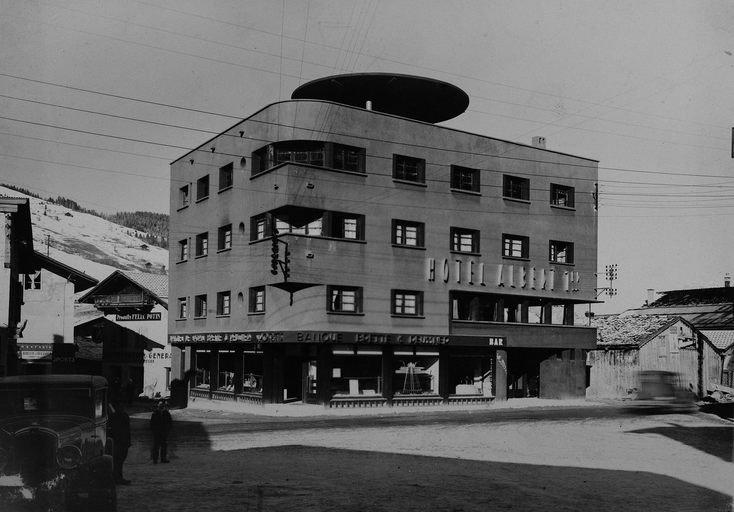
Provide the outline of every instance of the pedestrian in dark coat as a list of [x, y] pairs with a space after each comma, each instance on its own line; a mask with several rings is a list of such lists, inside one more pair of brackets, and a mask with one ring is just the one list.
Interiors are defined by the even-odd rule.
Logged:
[[120, 401], [109, 418], [109, 435], [113, 440], [113, 471], [116, 484], [129, 485], [131, 482], [123, 477], [122, 467], [127, 457], [131, 444], [130, 421], [129, 416], [124, 409], [124, 404]]
[[153, 436], [153, 444], [152, 455], [153, 463], [157, 463], [159, 459], [163, 463], [169, 463], [167, 456], [167, 443], [168, 435], [172, 425], [172, 419], [167, 407], [167, 403], [163, 400], [161, 400], [152, 414], [150, 421], [150, 426]]

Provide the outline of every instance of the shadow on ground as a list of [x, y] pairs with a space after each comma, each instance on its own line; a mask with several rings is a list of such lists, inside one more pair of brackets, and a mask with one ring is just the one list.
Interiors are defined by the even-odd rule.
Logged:
[[134, 467], [131, 476], [137, 482], [120, 493], [120, 510], [167, 512], [184, 510], [232, 512], [295, 511], [343, 512], [384, 511], [452, 511], [541, 510], [564, 511], [593, 510], [598, 512], [626, 510], [665, 511], [686, 510], [731, 511], [731, 500], [729, 496], [676, 479], [651, 473], [492, 462], [300, 446], [296, 445], [266, 448], [189, 454], [189, 459], [163, 468], [151, 465]]
[[690, 427], [671, 423], [667, 426], [633, 430], [628, 433], [639, 434], [659, 434], [692, 447], [706, 453], [720, 458], [727, 462], [733, 462], [734, 438], [734, 426], [708, 427]]

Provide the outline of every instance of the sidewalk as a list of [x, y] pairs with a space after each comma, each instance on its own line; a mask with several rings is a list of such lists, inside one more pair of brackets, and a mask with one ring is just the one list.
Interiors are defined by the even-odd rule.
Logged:
[[271, 404], [257, 405], [204, 399], [200, 398], [193, 399], [189, 398], [187, 409], [180, 409], [175, 411], [177, 416], [198, 417], [205, 417], [212, 413], [216, 416], [250, 415], [270, 417], [335, 417], [392, 415], [450, 411], [485, 411], [489, 410], [530, 408], [535, 409], [553, 407], [575, 407], [604, 406], [610, 403], [585, 399], [567, 399], [563, 400], [531, 398], [521, 398], [481, 405], [453, 405], [402, 407], [372, 407], [347, 409], [343, 408], [334, 409], [326, 408], [321, 405], [306, 404], [299, 402], [284, 404]]

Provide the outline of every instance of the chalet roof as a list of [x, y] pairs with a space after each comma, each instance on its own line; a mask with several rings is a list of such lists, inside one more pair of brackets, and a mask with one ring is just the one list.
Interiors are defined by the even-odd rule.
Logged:
[[128, 272], [126, 271], [122, 273], [144, 288], [145, 288], [161, 299], [168, 299], [168, 276], [164, 274], [156, 274], [140, 272]]
[[734, 330], [703, 330], [700, 332], [709, 339], [716, 348], [722, 351], [734, 346]]
[[630, 315], [626, 316], [618, 315], [610, 315], [603, 318], [594, 318], [591, 325], [597, 327], [597, 346], [620, 346], [639, 347], [681, 319], [677, 317], [646, 315]]
[[36, 263], [36, 268], [41, 268], [66, 279], [74, 284], [74, 292], [77, 293], [95, 286], [99, 281], [91, 276], [37, 251], [34, 252]]

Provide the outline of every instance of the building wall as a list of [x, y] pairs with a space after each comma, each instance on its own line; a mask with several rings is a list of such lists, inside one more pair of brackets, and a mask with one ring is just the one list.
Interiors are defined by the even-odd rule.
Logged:
[[[41, 289], [24, 289], [23, 317], [29, 321], [23, 333], [22, 342], [35, 343], [74, 343], [74, 284], [46, 269], [41, 269]], [[24, 275], [19, 278], [23, 286]]]
[[586, 395], [590, 398], [622, 398], [630, 395], [631, 390], [637, 387], [637, 374], [640, 369], [638, 348], [625, 349], [593, 350], [587, 354], [587, 365], [590, 365], [590, 383]]
[[[271, 105], [172, 164], [170, 294], [171, 309], [175, 309], [178, 297], [188, 297], [190, 311], [196, 294], [207, 293], [210, 310], [205, 319], [178, 320], [176, 311], [169, 320], [170, 334], [280, 329], [351, 330], [445, 334], [450, 330], [448, 291], [463, 290], [581, 301], [594, 299], [597, 223], [592, 196], [597, 176], [596, 162], [406, 119], [320, 101], [289, 101]], [[365, 242], [358, 242], [288, 235], [281, 237], [291, 245], [291, 281], [321, 284], [298, 292], [291, 307], [287, 292], [266, 287], [266, 315], [247, 314], [248, 288], [282, 281], [282, 277], [270, 275], [270, 240], [250, 243], [250, 217], [289, 204], [365, 215]], [[366, 148], [366, 173], [362, 176], [289, 163], [252, 179], [252, 152], [272, 141], [297, 139], [328, 140]], [[326, 311], [326, 284], [361, 286], [364, 292], [364, 316], [329, 315]], [[555, 289], [534, 289], [504, 280], [501, 286], [495, 276], [501, 264], [525, 269], [556, 269]], [[390, 288], [422, 291], [424, 295], [424, 318], [394, 318], [390, 313]], [[392, 178], [392, 153], [426, 159], [426, 186], [395, 182]], [[425, 222], [425, 250], [391, 246], [391, 219]], [[450, 164], [483, 169], [480, 195], [449, 191]], [[450, 226], [481, 230], [480, 255], [452, 254], [449, 249]], [[515, 173], [531, 179], [531, 202], [502, 200], [502, 175]], [[521, 261], [502, 259], [502, 233], [530, 236], [530, 259]], [[575, 265], [553, 265], [548, 262], [548, 239], [571, 241], [575, 244]], [[576, 210], [549, 207], [550, 182], [575, 186]], [[216, 227], [233, 224], [233, 245], [230, 251], [216, 253]], [[232, 291], [232, 315], [217, 318], [213, 311], [217, 291]], [[217, 192], [217, 168], [234, 161], [234, 187]], [[196, 233], [209, 233], [209, 256], [197, 259], [193, 257]], [[444, 259], [448, 260], [450, 278], [429, 280], [427, 265], [432, 258], [441, 272]], [[209, 198], [196, 203], [196, 180], [210, 174]], [[192, 187], [191, 205], [179, 209], [178, 191], [186, 183]], [[185, 262], [178, 262], [177, 242], [188, 237], [190, 258]], [[474, 270], [484, 263], [486, 277], [484, 285], [469, 276], [470, 261]], [[576, 285], [562, 286], [564, 272], [576, 272], [580, 280]]]

